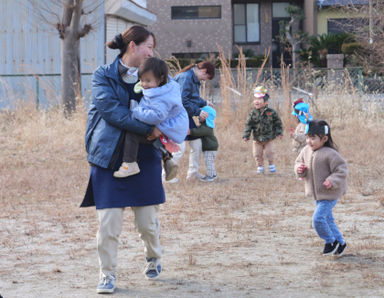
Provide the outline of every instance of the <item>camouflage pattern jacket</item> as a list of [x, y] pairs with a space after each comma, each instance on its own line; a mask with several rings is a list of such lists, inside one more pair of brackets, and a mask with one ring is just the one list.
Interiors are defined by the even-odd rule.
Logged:
[[253, 135], [253, 139], [257, 141], [264, 142], [274, 139], [279, 135], [283, 135], [282, 122], [276, 111], [266, 106], [261, 112], [259, 109], [254, 108], [249, 115], [247, 119], [243, 135], [243, 138], [249, 139], [251, 132]]

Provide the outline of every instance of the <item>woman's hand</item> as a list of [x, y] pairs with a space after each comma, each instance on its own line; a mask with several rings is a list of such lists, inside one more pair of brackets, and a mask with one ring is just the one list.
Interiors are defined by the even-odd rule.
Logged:
[[250, 140], [247, 138], [243, 138], [243, 142], [246, 143]]
[[199, 116], [202, 120], [206, 120], [208, 117], [208, 113], [204, 111], [201, 111], [200, 115]]
[[162, 135], [162, 132], [156, 127], [155, 127], [152, 132], [151, 135], [147, 136], [147, 140], [150, 141], [152, 141], [158, 138]]
[[300, 174], [304, 173], [307, 169], [307, 166], [305, 164], [301, 164], [297, 169], [297, 173]]

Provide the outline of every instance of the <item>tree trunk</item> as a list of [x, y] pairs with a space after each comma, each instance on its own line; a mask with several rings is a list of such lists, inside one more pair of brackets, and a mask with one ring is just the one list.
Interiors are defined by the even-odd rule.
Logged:
[[63, 18], [60, 30], [59, 30], [62, 39], [61, 50], [61, 97], [64, 108], [64, 115], [68, 118], [76, 109], [76, 99], [81, 97], [81, 88], [80, 84], [81, 80], [80, 73], [80, 38], [85, 35], [80, 27], [80, 21], [82, 10], [82, 4], [83, 0], [63, 0]]
[[62, 70], [61, 81], [61, 93], [62, 103], [64, 107], [64, 112], [67, 118], [76, 110], [76, 98], [81, 97], [80, 74], [80, 40], [71, 34], [68, 34], [65, 39], [62, 40], [61, 53], [61, 66]]

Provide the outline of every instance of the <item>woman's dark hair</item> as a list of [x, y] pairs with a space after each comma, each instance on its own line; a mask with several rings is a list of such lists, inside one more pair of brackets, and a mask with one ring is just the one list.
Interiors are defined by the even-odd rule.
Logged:
[[206, 73], [208, 74], [208, 79], [211, 80], [214, 78], [215, 74], [215, 68], [212, 62], [208, 61], [204, 61], [197, 64], [191, 64], [185, 67], [178, 72], [179, 73], [185, 72], [192, 68], [196, 66], [199, 69], [206, 69]]
[[308, 131], [305, 133], [309, 136], [313, 136], [317, 135], [321, 138], [327, 135], [328, 139], [324, 144], [324, 146], [329, 147], [337, 151], [337, 147], [335, 143], [333, 142], [331, 134], [331, 130], [329, 125], [326, 121], [322, 120], [312, 120], [307, 124], [308, 126]]
[[154, 57], [150, 57], [152, 58], [145, 59], [143, 63], [139, 66], [138, 72], [138, 76], [140, 79], [142, 75], [147, 72], [152, 72], [155, 78], [160, 81], [159, 87], [165, 84], [166, 84], [168, 77], [168, 67], [166, 63], [162, 60], [158, 58]]
[[146, 41], [149, 36], [152, 36], [154, 41], [154, 47], [156, 44], [156, 40], [154, 34], [143, 27], [135, 25], [136, 26], [132, 26], [121, 34], [116, 35], [113, 40], [109, 42], [106, 44], [109, 48], [114, 49], [119, 49], [120, 51], [120, 57], [125, 53], [128, 45], [132, 40], [137, 46], [143, 42]]

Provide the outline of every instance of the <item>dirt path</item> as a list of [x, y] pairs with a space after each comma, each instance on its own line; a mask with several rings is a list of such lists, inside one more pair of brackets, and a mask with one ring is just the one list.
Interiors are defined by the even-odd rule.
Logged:
[[[127, 210], [119, 253], [119, 270], [116, 297], [341, 297], [382, 296], [384, 292], [384, 257], [383, 208], [374, 196], [367, 197], [351, 192], [335, 208], [335, 217], [349, 245], [346, 255], [338, 259], [321, 256], [322, 244], [311, 226], [311, 217], [314, 207], [312, 201], [304, 198], [294, 178], [289, 179], [289, 169], [285, 174], [252, 178], [223, 177], [215, 183], [209, 185], [197, 182], [190, 184], [167, 185], [168, 200], [161, 210], [161, 240], [164, 248], [163, 273], [158, 281], [148, 281], [143, 278], [143, 261], [142, 244], [133, 228], [131, 211]], [[96, 217], [94, 208], [82, 209], [77, 208], [81, 195], [75, 198], [43, 199], [27, 204], [27, 197], [2, 204], [0, 233], [1, 237], [0, 256], [1, 277], [0, 284], [0, 293], [4, 298], [13, 297], [96, 297], [95, 289], [98, 277], [98, 263], [95, 249]], [[199, 197], [194, 191], [199, 187]], [[277, 183], [281, 189], [273, 187]]]

